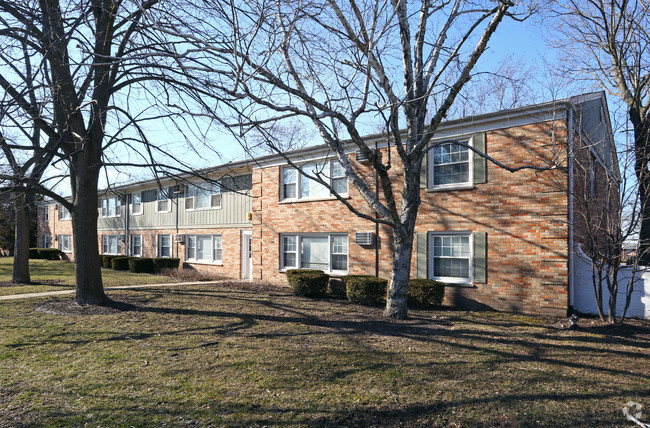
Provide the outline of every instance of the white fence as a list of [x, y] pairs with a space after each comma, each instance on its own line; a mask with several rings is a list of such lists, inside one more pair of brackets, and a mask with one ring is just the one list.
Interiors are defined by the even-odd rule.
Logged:
[[[573, 308], [578, 312], [588, 314], [598, 314], [592, 278], [592, 269], [590, 260], [580, 248], [576, 248], [574, 262], [573, 278], [574, 282]], [[650, 319], [650, 269], [645, 268], [645, 272], [637, 272], [634, 276], [632, 297], [626, 316], [632, 318], [641, 318]], [[632, 275], [632, 268], [622, 268], [619, 274], [619, 287], [616, 312], [618, 317], [622, 314], [625, 303], [625, 294]], [[607, 286], [603, 283], [603, 313], [608, 314], [609, 293]]]

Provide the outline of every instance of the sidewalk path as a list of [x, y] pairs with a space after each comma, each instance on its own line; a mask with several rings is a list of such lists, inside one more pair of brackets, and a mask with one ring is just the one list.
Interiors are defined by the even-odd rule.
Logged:
[[[149, 288], [173, 286], [205, 285], [212, 284], [217, 284], [223, 282], [223, 280], [217, 281], [186, 282], [152, 284], [130, 285], [125, 286], [105, 287], [105, 291], [126, 289]], [[63, 290], [44, 292], [29, 293], [0, 296], [0, 301], [5, 300], [11, 300], [31, 298], [71, 294], [75, 294], [75, 288]]]

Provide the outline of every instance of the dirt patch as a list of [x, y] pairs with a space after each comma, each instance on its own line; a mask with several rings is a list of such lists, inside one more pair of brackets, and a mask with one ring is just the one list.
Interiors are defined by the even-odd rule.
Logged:
[[136, 311], [145, 306], [148, 299], [141, 297], [134, 297], [121, 295], [116, 300], [110, 300], [106, 303], [102, 305], [79, 305], [73, 300], [64, 300], [48, 302], [35, 307], [35, 310], [48, 314], [56, 315], [77, 316], [100, 315], [109, 315], [129, 311]]
[[64, 281], [60, 280], [43, 280], [41, 281], [34, 281], [27, 283], [0, 282], [0, 288], [5, 287], [18, 287], [22, 286], [45, 285], [57, 285], [62, 283]]
[[[622, 324], [611, 324], [598, 318], [582, 317], [578, 319], [575, 331], [607, 336], [631, 338], [636, 338], [646, 340], [650, 340], [650, 320], [634, 319], [625, 319]], [[570, 323], [568, 319], [560, 319], [551, 326], [561, 330], [568, 330]]]
[[247, 281], [227, 280], [217, 285], [230, 289], [250, 291], [265, 293], [272, 293], [276, 295], [291, 295], [292, 293], [290, 288], [272, 284], [268, 283], [253, 281]]

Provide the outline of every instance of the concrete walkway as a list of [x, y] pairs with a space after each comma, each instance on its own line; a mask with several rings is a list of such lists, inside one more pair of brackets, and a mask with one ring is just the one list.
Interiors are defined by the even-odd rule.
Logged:
[[[185, 282], [175, 283], [147, 284], [107, 287], [104, 288], [105, 291], [131, 289], [176, 286], [205, 285], [222, 283], [223, 279], [218, 281]], [[44, 292], [29, 293], [0, 296], [0, 301], [5, 300], [11, 300], [31, 298], [73, 294], [75, 293], [75, 288], [63, 290]]]

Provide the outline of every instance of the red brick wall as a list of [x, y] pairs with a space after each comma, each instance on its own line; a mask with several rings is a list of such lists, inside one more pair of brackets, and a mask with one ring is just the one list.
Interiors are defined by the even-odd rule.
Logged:
[[[448, 231], [488, 232], [488, 284], [476, 284], [472, 287], [451, 286], [446, 289], [446, 303], [464, 306], [488, 306], [495, 309], [564, 315], [567, 309], [568, 267], [566, 174], [561, 170], [544, 172], [524, 171], [511, 173], [490, 164], [488, 168], [488, 183], [475, 185], [475, 189], [437, 192], [422, 192], [422, 202], [415, 232]], [[266, 167], [253, 172], [253, 278], [286, 285], [284, 274], [280, 272], [280, 233], [343, 232], [349, 236], [349, 274], [375, 273], [375, 250], [354, 244], [354, 232], [375, 230], [373, 224], [354, 215], [338, 201], [279, 203], [280, 167]], [[565, 163], [567, 150], [563, 144], [553, 144], [553, 134], [556, 141], [564, 141], [565, 122], [556, 122], [487, 132], [487, 153], [507, 165], [515, 167], [525, 165], [549, 166], [554, 157]], [[379, 274], [384, 277], [390, 276], [392, 258], [390, 230], [382, 226], [380, 233]], [[350, 202], [365, 212], [371, 213], [354, 187], [350, 186]], [[397, 155], [393, 153], [391, 173], [396, 177], [401, 171]], [[411, 273], [415, 275], [415, 250]]]
[[[55, 204], [51, 204], [46, 206], [39, 206], [37, 212], [37, 243], [39, 247], [43, 245], [43, 235], [50, 235], [51, 240], [50, 245], [53, 248], [59, 248], [59, 240], [54, 240], [53, 235], [67, 234], [71, 235], [70, 246], [70, 252], [66, 253], [68, 259], [73, 260], [74, 258], [73, 252], [72, 231], [72, 222], [70, 219], [64, 220], [59, 220], [58, 215], [58, 211], [55, 207]], [[49, 221], [45, 222], [45, 213], [46, 209], [49, 214]]]

